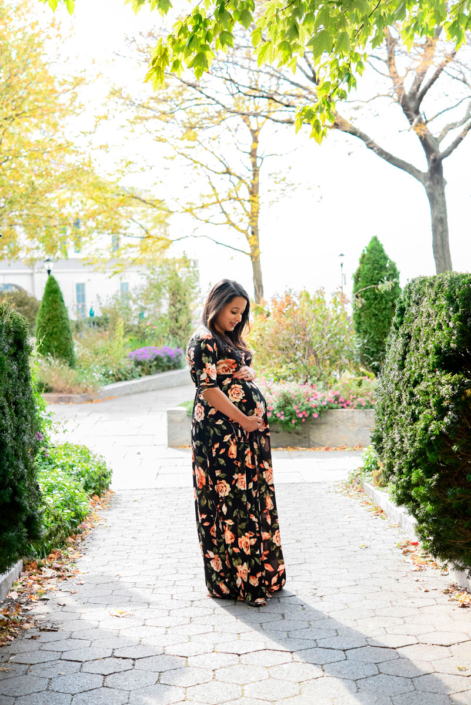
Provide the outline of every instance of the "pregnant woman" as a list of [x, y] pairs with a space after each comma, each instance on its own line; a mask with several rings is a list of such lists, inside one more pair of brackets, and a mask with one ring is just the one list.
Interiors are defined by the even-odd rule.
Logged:
[[274, 490], [269, 431], [265, 399], [254, 381], [255, 374], [251, 366], [252, 357], [244, 342], [243, 333], [249, 319], [249, 301], [247, 293], [237, 282], [224, 279], [213, 287], [204, 306], [202, 324], [189, 341], [186, 355], [192, 379], [197, 388], [192, 419], [192, 465], [198, 535], [204, 561], [206, 584], [211, 597], [238, 599], [257, 606], [265, 605], [267, 597], [284, 586], [286, 579]]

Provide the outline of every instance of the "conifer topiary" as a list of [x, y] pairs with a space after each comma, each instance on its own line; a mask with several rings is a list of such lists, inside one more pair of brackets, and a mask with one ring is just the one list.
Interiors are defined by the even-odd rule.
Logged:
[[388, 349], [377, 394], [373, 442], [382, 464], [382, 475], [391, 485], [395, 500], [408, 508], [417, 521], [416, 529], [425, 546], [433, 555], [462, 569], [471, 569], [471, 274], [450, 273], [416, 279], [406, 286], [399, 302], [388, 342]]
[[75, 367], [76, 362], [72, 332], [67, 310], [59, 284], [51, 274], [47, 281], [36, 322], [36, 339], [38, 352], [42, 355], [48, 355], [66, 361], [71, 367]]
[[0, 304], [0, 573], [4, 572], [17, 560], [28, 553], [30, 542], [39, 538], [41, 531], [41, 518], [40, 509], [41, 497], [34, 462], [40, 439], [39, 424], [31, 381], [29, 333], [26, 319], [6, 304]]
[[[400, 294], [399, 273], [395, 263], [388, 257], [379, 239], [374, 235], [360, 257], [359, 266], [354, 275], [354, 300], [353, 321], [359, 344], [361, 361], [366, 366], [378, 372], [384, 359], [387, 338], [395, 310], [397, 300]], [[394, 282], [389, 288], [377, 288], [382, 282]]]

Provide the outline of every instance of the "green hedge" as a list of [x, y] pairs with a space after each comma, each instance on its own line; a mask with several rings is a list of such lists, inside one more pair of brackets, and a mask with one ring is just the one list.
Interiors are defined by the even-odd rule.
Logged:
[[31, 541], [38, 538], [41, 533], [40, 503], [41, 497], [35, 469], [34, 460], [40, 441], [40, 421], [37, 415], [32, 386], [29, 357], [31, 351], [28, 341], [29, 333], [27, 320], [6, 304], [0, 304], [0, 573], [5, 571], [17, 560], [24, 555]]
[[379, 386], [373, 442], [383, 464], [383, 477], [392, 484], [395, 501], [406, 506], [417, 520], [417, 530], [426, 547], [433, 555], [462, 569], [471, 567], [471, 275], [448, 273], [439, 276], [418, 278], [407, 286], [399, 303], [391, 331], [383, 373]]

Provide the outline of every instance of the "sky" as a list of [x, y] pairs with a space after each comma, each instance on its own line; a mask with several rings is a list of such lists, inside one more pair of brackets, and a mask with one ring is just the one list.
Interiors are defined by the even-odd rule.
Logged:
[[[390, 257], [396, 262], [400, 272], [402, 285], [416, 276], [434, 274], [429, 207], [423, 187], [410, 176], [391, 166], [367, 150], [359, 140], [334, 132], [319, 146], [304, 133], [296, 135], [289, 126], [270, 139], [284, 155], [276, 160], [276, 165], [283, 173], [289, 169], [294, 188], [273, 203], [262, 207], [261, 246], [265, 299], [291, 289], [307, 288], [310, 292], [322, 287], [330, 292], [341, 284], [340, 263], [343, 254], [347, 294], [351, 293], [352, 277], [363, 249], [374, 235], [378, 236]], [[76, 65], [100, 71], [104, 77], [95, 81], [90, 100], [98, 104], [106, 93], [108, 82], [113, 81], [132, 87], [144, 80], [145, 69], [117, 56], [125, 51], [125, 37], [151, 26], [162, 26], [158, 14], [145, 11], [136, 16], [121, 0], [79, 0], [72, 18], [62, 8], [58, 11], [65, 27], [70, 27], [73, 35], [68, 41], [67, 51], [76, 56]], [[471, 134], [461, 147], [445, 162], [451, 249], [454, 270], [471, 271], [470, 222], [470, 194]], [[206, 241], [186, 239], [170, 248], [169, 255], [176, 256], [185, 251], [189, 257], [198, 260], [202, 292], [223, 277], [239, 280], [251, 295], [253, 291], [250, 261], [247, 257]], [[384, 119], [371, 115], [366, 119], [367, 127], [385, 148], [423, 167], [422, 156], [413, 136], [398, 130], [394, 110], [387, 111]], [[155, 155], [153, 167], [157, 173], [165, 174], [165, 187], [177, 195], [181, 187], [181, 174], [166, 168], [161, 151], [149, 145]], [[116, 133], [113, 144], [117, 154], [130, 150], [138, 160], [146, 147]], [[173, 218], [169, 234], [175, 238], [192, 232], [193, 224], [181, 218]], [[45, 17], [51, 12], [46, 6], [40, 5], [38, 12]], [[185, 3], [176, 3], [177, 11], [185, 8]], [[141, 183], [145, 186], [145, 174]]]

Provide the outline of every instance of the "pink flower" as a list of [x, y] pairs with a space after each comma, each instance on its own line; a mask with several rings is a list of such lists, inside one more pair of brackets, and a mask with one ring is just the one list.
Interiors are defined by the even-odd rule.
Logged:
[[316, 413], [313, 413], [313, 417], [316, 418], [320, 415]]
[[293, 425], [295, 422], [294, 418], [292, 421]]

